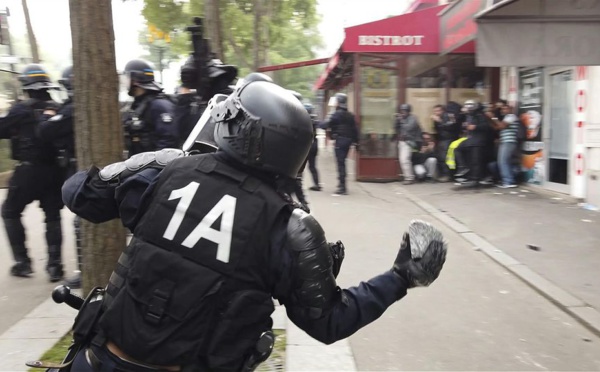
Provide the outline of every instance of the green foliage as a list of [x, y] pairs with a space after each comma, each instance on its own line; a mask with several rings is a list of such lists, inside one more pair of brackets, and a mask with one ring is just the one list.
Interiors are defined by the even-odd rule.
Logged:
[[[56, 363], [61, 363], [63, 359], [66, 355], [69, 348], [72, 342], [73, 337], [72, 332], [69, 332], [64, 336], [51, 348], [44, 353], [39, 359], [44, 361]], [[32, 372], [37, 372], [42, 371], [39, 369], [31, 368], [27, 371]]]
[[[314, 59], [316, 49], [322, 46], [322, 40], [317, 29], [319, 18], [316, 12], [316, 0], [215, 0], [219, 7], [223, 53], [222, 59], [224, 63], [233, 64], [239, 66], [239, 75], [243, 76], [253, 70], [255, 66], [265, 66]], [[143, 14], [147, 21], [161, 30], [171, 30], [170, 55], [183, 57], [191, 52], [191, 43], [185, 27], [190, 24], [193, 16], [203, 16], [205, 3], [209, 0], [191, 0], [184, 2], [173, 0], [144, 0], [145, 4]], [[272, 77], [278, 84], [301, 93], [308, 100], [313, 96], [311, 89], [323, 66], [313, 66], [273, 72]], [[141, 42], [151, 49], [151, 44], [141, 38]]]

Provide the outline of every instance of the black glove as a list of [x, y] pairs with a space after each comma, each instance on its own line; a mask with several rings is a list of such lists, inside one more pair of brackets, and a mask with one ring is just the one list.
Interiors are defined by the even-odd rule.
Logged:
[[345, 247], [341, 241], [337, 241], [336, 243], [328, 243], [333, 260], [333, 264], [332, 269], [334, 277], [338, 278], [337, 277], [340, 271], [342, 263], [345, 257]]
[[392, 271], [406, 281], [408, 289], [418, 286], [428, 286], [438, 277], [445, 261], [447, 249], [447, 245], [444, 241], [441, 232], [431, 225], [422, 221], [415, 220], [410, 223], [408, 231], [404, 234], [400, 248], [392, 269]]
[[198, 72], [196, 68], [194, 57], [193, 55], [190, 55], [184, 64], [181, 68], [180, 75], [182, 86], [191, 89], [198, 89]]

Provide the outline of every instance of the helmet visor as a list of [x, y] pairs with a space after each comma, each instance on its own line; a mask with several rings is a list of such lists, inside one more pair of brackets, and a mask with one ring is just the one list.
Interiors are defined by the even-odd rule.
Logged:
[[214, 130], [216, 122], [212, 117], [212, 111], [218, 103], [227, 99], [227, 95], [216, 94], [209, 102], [207, 107], [184, 143], [182, 149], [187, 152], [197, 150], [203, 153], [216, 151], [217, 147], [214, 137]]

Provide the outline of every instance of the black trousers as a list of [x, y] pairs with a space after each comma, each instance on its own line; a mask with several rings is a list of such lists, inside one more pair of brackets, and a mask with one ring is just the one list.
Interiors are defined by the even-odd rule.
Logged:
[[485, 147], [481, 146], [472, 146], [470, 147], [465, 147], [468, 151], [468, 163], [470, 164], [470, 168], [469, 179], [473, 181], [480, 181], [484, 176], [484, 168], [486, 160], [486, 156]]
[[316, 158], [318, 154], [318, 144], [316, 140], [315, 140], [312, 145], [308, 155], [308, 166], [313, 180], [314, 186], [319, 186], [319, 176], [318, 171], [316, 167]]
[[442, 176], [450, 176], [450, 170], [446, 163], [446, 158], [448, 151], [450, 145], [453, 140], [440, 140], [437, 145], [437, 154], [439, 173]]
[[345, 162], [351, 146], [352, 142], [351, 138], [341, 137], [337, 137], [335, 145], [335, 154], [337, 163], [338, 173], [338, 187], [343, 190], [346, 190], [346, 167]]
[[37, 199], [45, 214], [46, 232], [46, 238], [49, 252], [54, 260], [60, 260], [60, 248], [62, 244], [62, 235], [60, 211], [63, 207], [61, 188], [64, 181], [65, 169], [54, 165], [42, 165], [18, 164], [15, 168], [9, 183], [8, 195], [2, 206], [1, 212], [10, 244], [16, 261], [28, 260], [25, 245], [25, 232], [21, 220], [22, 213], [26, 206]]

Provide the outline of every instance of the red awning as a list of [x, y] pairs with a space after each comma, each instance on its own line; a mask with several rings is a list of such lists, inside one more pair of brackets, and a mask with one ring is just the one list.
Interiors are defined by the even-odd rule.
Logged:
[[475, 39], [477, 28], [474, 18], [477, 13], [485, 9], [488, 3], [486, 0], [456, 0], [441, 13], [439, 19], [440, 24], [441, 46], [441, 54], [456, 53], [467, 53], [474, 54], [475, 50]]
[[324, 89], [328, 78], [331, 78], [332, 72], [340, 68], [339, 63], [340, 63], [341, 51], [339, 50], [329, 61], [324, 71], [319, 77], [313, 86], [313, 90], [317, 90]]
[[441, 5], [414, 12], [351, 27], [345, 29], [346, 37], [341, 47], [344, 52], [407, 53], [420, 54], [431, 53], [440, 54], [440, 41], [438, 13], [448, 5]]

